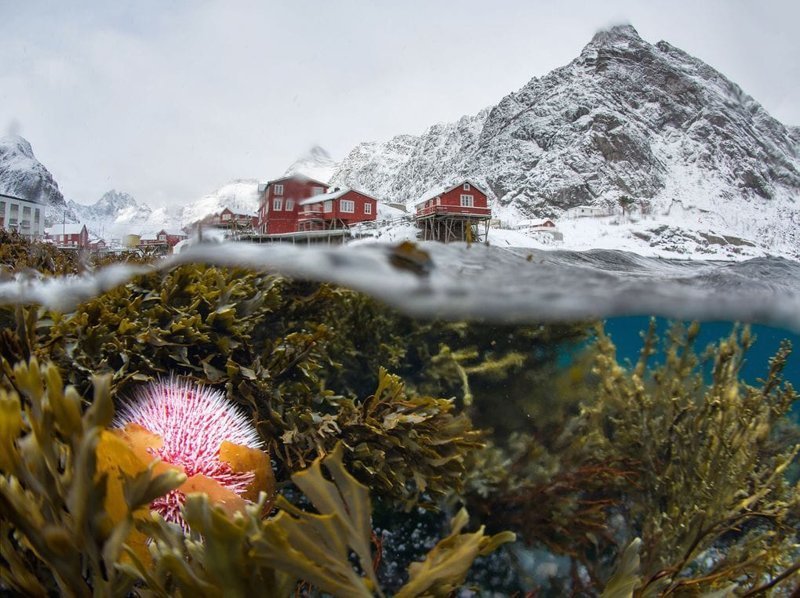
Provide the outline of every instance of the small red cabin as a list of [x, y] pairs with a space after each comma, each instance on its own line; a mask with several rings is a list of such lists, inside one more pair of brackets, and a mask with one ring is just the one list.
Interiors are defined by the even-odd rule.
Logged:
[[88, 248], [89, 244], [89, 235], [86, 226], [82, 224], [61, 224], [54, 226], [47, 230], [47, 238], [53, 240], [58, 247], [65, 248]]
[[298, 224], [298, 217], [300, 210], [299, 202], [326, 193], [327, 184], [302, 175], [297, 174], [267, 182], [260, 203], [258, 215], [258, 230], [263, 234], [275, 234], [296, 232]]
[[377, 199], [358, 191], [346, 188], [338, 189], [300, 201], [300, 210], [298, 217], [296, 231], [325, 230], [343, 228], [359, 222], [374, 221], [377, 217]]
[[175, 246], [180, 241], [188, 238], [188, 235], [181, 232], [170, 232], [164, 229], [163, 229], [156, 234], [156, 240], [160, 243], [164, 243], [170, 248]]
[[453, 186], [431, 195], [416, 205], [416, 218], [432, 216], [445, 216], [449, 215], [475, 217], [480, 219], [491, 217], [491, 211], [489, 207], [486, 193], [470, 181], [464, 181]]

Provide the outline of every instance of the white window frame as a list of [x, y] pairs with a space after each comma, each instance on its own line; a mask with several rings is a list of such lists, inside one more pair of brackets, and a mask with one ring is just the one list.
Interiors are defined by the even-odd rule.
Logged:
[[364, 214], [372, 214], [372, 205], [370, 202], [366, 202], [364, 205]]
[[285, 205], [285, 211], [293, 211], [294, 209], [294, 199], [287, 199]]
[[436, 206], [440, 206], [441, 204], [441, 198], [442, 197], [438, 196], [435, 199], [435, 204]]
[[282, 196], [284, 192], [284, 185], [282, 184], [275, 184], [274, 193], [275, 196]]
[[278, 211], [282, 211], [283, 209], [283, 198], [281, 197], [277, 197], [273, 199], [273, 211], [277, 212]]
[[312, 190], [312, 197], [324, 194], [325, 190], [323, 187], [313, 187]]
[[332, 200], [328, 200], [323, 203], [323, 212], [326, 213], [332, 213], [333, 211], [333, 202]]
[[343, 213], [355, 213], [355, 202], [352, 200], [340, 199], [340, 211]]
[[464, 183], [463, 188], [463, 190], [468, 191], [472, 190], [471, 189], [471, 187], [469, 183]]
[[471, 208], [474, 207], [474, 196], [467, 194], [461, 194], [460, 199], [460, 207], [467, 207]]

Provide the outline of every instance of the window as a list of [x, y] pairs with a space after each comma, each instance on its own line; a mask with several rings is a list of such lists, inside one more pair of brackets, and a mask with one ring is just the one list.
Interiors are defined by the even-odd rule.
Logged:
[[315, 196], [320, 195], [324, 193], [324, 188], [320, 187], [313, 187], [312, 190], [312, 197]]
[[283, 201], [282, 197], [278, 197], [273, 199], [273, 211], [282, 211]]
[[372, 204], [368, 202], [364, 204], [364, 214], [371, 214], [372, 212]]
[[461, 207], [473, 207], [473, 195], [463, 194], [460, 197], [460, 203]]
[[330, 200], [326, 201], [325, 201], [323, 205], [323, 209], [324, 213], [331, 213], [333, 210], [333, 202]]
[[4, 201], [0, 201], [0, 217], [4, 216], [5, 212], [5, 208], [6, 204]]
[[343, 213], [354, 213], [355, 207], [354, 201], [350, 200], [346, 200], [342, 199], [340, 202], [340, 208]]
[[467, 191], [471, 190], [471, 187], [469, 183], [464, 183], [463, 188], [463, 190]]
[[293, 211], [294, 209], [294, 200], [292, 199], [287, 199], [286, 201], [286, 205], [285, 207], [286, 211]]
[[274, 195], [278, 196], [282, 196], [284, 191], [284, 185], [282, 184], [276, 184], [274, 190]]
[[229, 213], [223, 213], [222, 215], [222, 219], [223, 221], [230, 220], [231, 214]]
[[441, 197], [438, 197], [438, 195], [435, 199], [435, 204], [436, 206], [440, 206], [441, 204]]
[[[34, 214], [34, 221], [37, 226], [40, 222], [40, 209], [36, 208]], [[2, 214], [2, 209], [0, 209], [0, 214]]]

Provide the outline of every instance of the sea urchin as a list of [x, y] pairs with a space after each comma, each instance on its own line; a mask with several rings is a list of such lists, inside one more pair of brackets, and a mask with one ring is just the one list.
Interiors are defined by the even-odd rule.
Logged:
[[[259, 450], [262, 444], [255, 429], [242, 412], [219, 391], [172, 379], [160, 380], [140, 389], [134, 396], [132, 401], [119, 410], [115, 423], [118, 428], [129, 429], [138, 426], [161, 441], [147, 448], [147, 452], [156, 458], [183, 471], [190, 482], [202, 479], [205, 485], [216, 483], [223, 488], [238, 495], [246, 494], [257, 474], [253, 471], [243, 471], [220, 457], [223, 443]], [[151, 502], [151, 509], [159, 513], [167, 520], [185, 526], [180, 510], [185, 501], [185, 485]], [[189, 483], [189, 489], [197, 486]]]

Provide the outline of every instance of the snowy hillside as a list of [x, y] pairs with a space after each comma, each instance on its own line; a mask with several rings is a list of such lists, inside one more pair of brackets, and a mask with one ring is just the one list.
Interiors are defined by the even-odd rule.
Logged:
[[[506, 221], [530, 217], [560, 217], [568, 208], [588, 204], [619, 212], [618, 199], [625, 195], [634, 201], [633, 209], [644, 215], [646, 246], [659, 246], [668, 230], [669, 244], [704, 240], [700, 233], [746, 240], [767, 251], [800, 258], [800, 144], [796, 129], [783, 126], [731, 81], [701, 61], [664, 42], [652, 45], [642, 40], [632, 26], [620, 26], [598, 33], [573, 62], [531, 82], [493, 107], [450, 124], [437, 124], [420, 136], [401, 135], [386, 142], [359, 144], [341, 163], [331, 182], [361, 189], [380, 198], [412, 204], [433, 187], [469, 178], [488, 189], [496, 216]], [[608, 230], [600, 222], [576, 228], [592, 240]], [[586, 239], [565, 238], [565, 244], [582, 244]], [[630, 232], [632, 243], [644, 242]]]
[[0, 136], [0, 193], [29, 199], [42, 201], [62, 212], [65, 206], [64, 198], [51, 174], [35, 157], [31, 145], [25, 138], [15, 136]]

